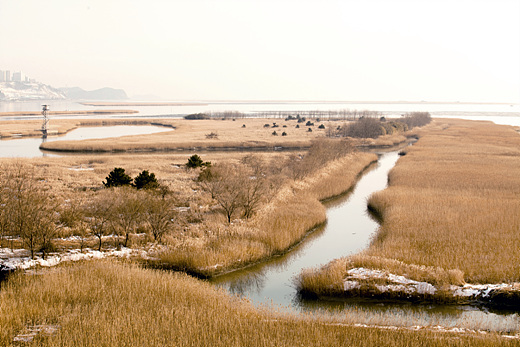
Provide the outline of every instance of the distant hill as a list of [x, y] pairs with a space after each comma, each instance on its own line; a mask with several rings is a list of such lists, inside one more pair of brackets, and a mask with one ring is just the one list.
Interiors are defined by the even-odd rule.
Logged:
[[120, 100], [129, 99], [125, 91], [121, 89], [116, 89], [108, 87], [90, 91], [87, 91], [81, 88], [77, 87], [73, 87], [71, 88], [59, 88], [66, 96], [66, 97], [70, 99], [93, 100]]

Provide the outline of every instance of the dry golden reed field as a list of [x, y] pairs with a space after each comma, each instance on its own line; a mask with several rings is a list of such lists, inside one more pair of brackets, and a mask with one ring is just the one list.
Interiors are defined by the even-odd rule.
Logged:
[[[253, 307], [249, 302], [231, 296], [207, 283], [182, 274], [143, 269], [138, 266], [111, 261], [93, 261], [63, 266], [31, 275], [17, 274], [1, 287], [0, 295], [0, 345], [6, 346], [248, 346], [518, 346], [517, 342], [492, 334], [468, 334], [435, 332], [425, 329], [413, 330], [356, 327], [342, 319], [322, 318], [302, 315], [298, 317]], [[31, 342], [16, 342], [32, 334], [36, 334]]]
[[[329, 316], [294, 315], [256, 307], [245, 299], [236, 298], [204, 281], [180, 273], [148, 268], [140, 261], [110, 259], [65, 264], [49, 269], [37, 268], [27, 272], [17, 272], [0, 285], [0, 346], [308, 346], [513, 346], [519, 343], [494, 333], [487, 334], [440, 332], [427, 328], [415, 330], [403, 328], [389, 329], [355, 326], [357, 315]], [[312, 142], [321, 133], [317, 131], [302, 135], [305, 148], [316, 142], [319, 148], [303, 168], [286, 174], [285, 163], [297, 162], [299, 152], [256, 152], [254, 158], [270, 167], [278, 167], [280, 176], [271, 181], [275, 188], [262, 202], [253, 217], [237, 219], [229, 224], [196, 179], [201, 169], [185, 170], [184, 165], [192, 152], [84, 154], [25, 159], [1, 159], [0, 166], [24, 165], [56, 201], [74, 205], [103, 193], [101, 182], [114, 167], [123, 167], [132, 178], [144, 169], [154, 172], [161, 184], [169, 188], [172, 204], [179, 208], [189, 208], [189, 212], [177, 214], [175, 223], [164, 237], [155, 267], [180, 268], [206, 277], [256, 262], [282, 252], [305, 237], [309, 230], [325, 221], [325, 210], [320, 200], [340, 194], [355, 184], [360, 172], [375, 159], [375, 155], [348, 150], [343, 156], [322, 160], [323, 154], [339, 146], [334, 140]], [[457, 162], [457, 142], [467, 143], [460, 160], [470, 152], [467, 164], [477, 170], [480, 158], [499, 164], [498, 156], [514, 157], [519, 149], [509, 145], [517, 134], [486, 124], [452, 121], [444, 121], [424, 130], [418, 143], [411, 148], [392, 173], [390, 190], [409, 183], [427, 184], [416, 177], [404, 178], [406, 170], [399, 171], [402, 165], [417, 159], [423, 169], [427, 160], [420, 155], [431, 141], [433, 148], [445, 148], [437, 153], [438, 159], [453, 151], [452, 156], [439, 162]], [[208, 126], [202, 121], [172, 123], [176, 130], [150, 136], [153, 140], [138, 148], [127, 144], [138, 140], [129, 138], [113, 141], [92, 141], [92, 146], [106, 146], [113, 143], [115, 149], [148, 148], [173, 141], [177, 146], [199, 138], [205, 141], [207, 132], [218, 132], [218, 140], [236, 144], [249, 141], [236, 129], [254, 129], [258, 132], [269, 131], [264, 137], [273, 143], [271, 129], [263, 129], [265, 121], [241, 120], [217, 121]], [[382, 203], [371, 202], [383, 215], [385, 231], [363, 257], [391, 263], [393, 259], [401, 259], [383, 247], [390, 239], [393, 207], [401, 205], [399, 222], [421, 210], [401, 199], [403, 195], [383, 195]], [[240, 164], [250, 152], [197, 152], [214, 165]], [[479, 180], [489, 191], [477, 196], [491, 197], [499, 191], [496, 184], [484, 183], [485, 174], [478, 171]], [[464, 270], [464, 280], [469, 281], [466, 268], [450, 265], [439, 271], [440, 276], [451, 276], [450, 268]], [[494, 143], [487, 148], [487, 156], [474, 148], [488, 137]], [[132, 240], [130, 247], [144, 247], [154, 239]], [[516, 187], [507, 190], [510, 204], [514, 201]], [[79, 247], [72, 241], [62, 241], [59, 247]], [[441, 203], [439, 195], [433, 194], [425, 201]], [[413, 246], [407, 238], [402, 244], [410, 243], [405, 253], [413, 255]], [[412, 196], [418, 192], [417, 188], [402, 188]], [[518, 263], [511, 248], [502, 248]], [[103, 249], [113, 247], [112, 241], [103, 242]], [[440, 216], [452, 221], [457, 218], [446, 213]], [[412, 172], [418, 168], [411, 162], [406, 168]], [[71, 129], [78, 123], [64, 121]], [[230, 140], [234, 132], [240, 141]], [[399, 135], [387, 141], [400, 141]], [[172, 139], [175, 134], [180, 134], [177, 142]], [[474, 132], [481, 135], [471, 141]], [[503, 225], [510, 223], [510, 219], [504, 219]], [[431, 259], [435, 267], [442, 266]], [[426, 192], [435, 192], [432, 186]], [[511, 172], [511, 185], [515, 177]], [[495, 172], [501, 178], [501, 170]], [[418, 261], [409, 264], [424, 264]]]
[[439, 121], [436, 127], [430, 128], [399, 162], [389, 175], [390, 188], [373, 196], [369, 203], [381, 212], [384, 222], [377, 239], [365, 255], [399, 260], [405, 263], [439, 267], [448, 270], [462, 270], [464, 281], [472, 283], [483, 283], [520, 282], [520, 135], [510, 127], [495, 125], [489, 122]]
[[389, 175], [389, 187], [373, 195], [368, 203], [381, 219], [382, 225], [369, 248], [360, 254], [334, 261], [322, 269], [308, 270], [302, 277], [302, 284], [316, 293], [328, 294], [341, 292], [346, 271], [355, 267], [379, 269], [436, 285], [460, 284], [520, 283], [520, 135], [512, 127], [496, 125], [490, 122], [482, 122], [445, 119], [439, 119], [419, 132], [420, 140], [406, 150], [406, 155], [400, 158]]

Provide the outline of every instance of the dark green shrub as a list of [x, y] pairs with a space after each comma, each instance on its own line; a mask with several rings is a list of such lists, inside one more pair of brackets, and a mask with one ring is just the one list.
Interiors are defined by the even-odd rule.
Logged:
[[195, 154], [189, 158], [187, 163], [186, 164], [187, 168], [208, 167], [212, 165], [211, 164], [210, 162], [204, 162], [199, 155]]
[[144, 170], [134, 178], [134, 181], [133, 186], [138, 189], [154, 189], [159, 187], [159, 184], [156, 178], [154, 173], [149, 173], [148, 170]]
[[106, 188], [122, 186], [129, 185], [131, 185], [132, 181], [132, 178], [128, 175], [126, 174], [124, 169], [122, 168], [114, 168], [109, 174], [106, 178], [106, 182], [103, 182], [103, 184]]

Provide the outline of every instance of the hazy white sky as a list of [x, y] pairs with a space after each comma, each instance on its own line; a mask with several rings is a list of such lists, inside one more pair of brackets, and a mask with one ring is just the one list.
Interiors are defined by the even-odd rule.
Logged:
[[124, 89], [130, 96], [150, 94], [173, 100], [220, 99], [367, 100], [490, 101], [520, 102], [520, 0], [315, 0], [153, 0], [145, 1], [119, 0], [0, 0], [0, 70], [21, 71], [33, 78], [56, 87], [77, 86], [90, 90], [107, 86]]

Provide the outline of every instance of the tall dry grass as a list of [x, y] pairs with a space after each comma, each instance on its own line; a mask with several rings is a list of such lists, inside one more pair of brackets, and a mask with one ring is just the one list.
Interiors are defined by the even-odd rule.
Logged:
[[360, 254], [333, 262], [322, 269], [307, 270], [301, 277], [302, 286], [311, 292], [327, 294], [333, 288], [340, 287], [348, 269], [358, 267], [381, 269], [419, 281], [425, 281], [436, 285], [472, 283], [520, 282], [520, 198], [520, 136], [513, 128], [485, 122], [454, 120], [438, 120], [433, 124], [419, 131], [420, 139], [414, 146], [410, 147], [389, 174], [389, 188], [373, 194], [367, 203], [381, 218], [383, 223], [369, 248]]
[[340, 194], [351, 188], [362, 170], [377, 158], [374, 154], [364, 153], [353, 153], [330, 162], [302, 180], [290, 181], [278, 191], [275, 197], [261, 208], [252, 219], [227, 226], [221, 222], [200, 224], [199, 235], [188, 240], [171, 240], [169, 251], [160, 255], [161, 266], [179, 269], [205, 276], [209, 276], [253, 263], [283, 252], [300, 241], [311, 230], [326, 220], [325, 208], [319, 201]]
[[472, 122], [452, 120], [441, 121], [448, 126], [436, 127], [424, 132], [421, 138], [399, 162], [389, 175], [390, 188], [373, 196], [369, 202], [383, 214], [384, 222], [379, 236], [367, 252], [368, 255], [394, 259], [410, 264], [440, 267], [446, 270], [457, 269], [463, 272], [465, 281], [476, 283], [520, 282], [520, 276], [520, 213], [520, 174], [520, 135], [510, 127], [497, 125], [487, 122]]
[[[0, 345], [5, 346], [253, 346], [472, 346], [516, 346], [518, 341], [506, 339], [494, 333], [475, 335], [457, 334], [427, 330], [385, 329], [357, 327], [347, 323], [349, 319], [315, 317], [307, 315], [297, 317], [254, 308], [247, 301], [236, 298], [203, 282], [180, 273], [169, 273], [142, 269], [134, 265], [107, 261], [95, 261], [69, 265], [41, 272], [36, 275], [16, 274], [3, 284], [0, 294]], [[14, 341], [38, 329], [30, 342], [20, 342]]]

